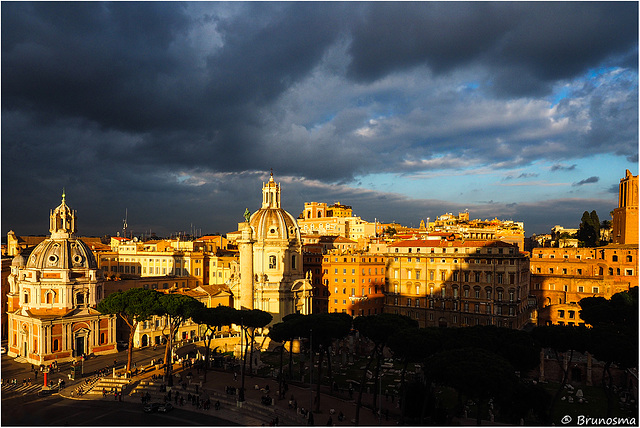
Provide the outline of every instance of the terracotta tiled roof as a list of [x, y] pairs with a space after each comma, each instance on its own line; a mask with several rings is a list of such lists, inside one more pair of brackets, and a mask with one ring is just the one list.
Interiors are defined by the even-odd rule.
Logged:
[[443, 240], [407, 240], [405, 241], [397, 242], [387, 245], [390, 247], [514, 247], [514, 245], [500, 241], [490, 241], [468, 240], [445, 241]]

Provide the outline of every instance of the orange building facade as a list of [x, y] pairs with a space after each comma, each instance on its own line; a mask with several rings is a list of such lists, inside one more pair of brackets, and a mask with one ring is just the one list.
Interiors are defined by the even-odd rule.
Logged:
[[609, 298], [614, 294], [638, 286], [638, 245], [626, 244], [611, 244], [603, 247], [589, 248], [537, 248], [532, 250], [531, 263], [531, 292], [537, 299], [537, 325], [559, 324], [564, 325], [584, 325], [584, 321], [579, 316], [579, 301], [583, 298], [595, 296]]
[[343, 312], [352, 316], [371, 315], [382, 313], [384, 299], [385, 269], [385, 257], [379, 254], [358, 253], [348, 254], [342, 254], [338, 252], [329, 254], [325, 254], [322, 259], [322, 280], [323, 288], [321, 292], [327, 300], [327, 312]]

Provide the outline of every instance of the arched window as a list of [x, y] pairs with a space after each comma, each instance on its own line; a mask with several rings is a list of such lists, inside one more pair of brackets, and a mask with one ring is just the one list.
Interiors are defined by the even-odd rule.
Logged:
[[619, 261], [618, 260], [618, 256], [617, 255], [613, 255], [612, 257], [612, 261], [615, 262]]
[[83, 305], [85, 301], [84, 298], [84, 294], [81, 292], [76, 294], [76, 305]]
[[47, 304], [51, 304], [54, 302], [55, 294], [53, 291], [48, 291], [46, 294], [46, 302]]

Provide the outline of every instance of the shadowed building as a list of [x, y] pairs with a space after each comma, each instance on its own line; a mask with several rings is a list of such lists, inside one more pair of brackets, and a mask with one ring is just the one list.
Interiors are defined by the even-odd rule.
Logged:
[[529, 297], [529, 259], [526, 253], [520, 252], [517, 245], [498, 241], [462, 240], [407, 240], [388, 245], [386, 274], [387, 284], [384, 312], [405, 315], [418, 321], [421, 327], [461, 327], [477, 325], [494, 325], [500, 327], [521, 328], [530, 322], [531, 304]]

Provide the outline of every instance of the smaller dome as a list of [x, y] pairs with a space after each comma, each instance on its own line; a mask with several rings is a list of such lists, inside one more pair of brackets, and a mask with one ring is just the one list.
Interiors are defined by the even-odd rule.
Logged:
[[12, 260], [11, 266], [13, 267], [17, 267], [21, 268], [25, 266], [25, 261], [24, 257], [20, 254], [17, 254]]

